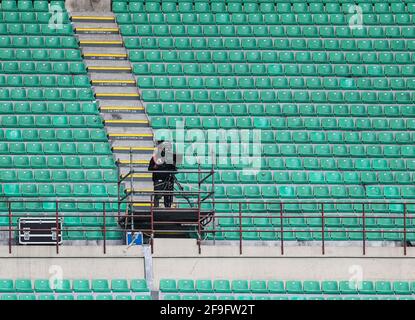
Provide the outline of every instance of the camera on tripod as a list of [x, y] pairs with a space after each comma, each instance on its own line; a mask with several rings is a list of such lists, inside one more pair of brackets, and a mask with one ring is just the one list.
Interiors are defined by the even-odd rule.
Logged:
[[173, 147], [171, 143], [172, 142], [163, 141], [159, 141], [156, 148], [154, 157], [156, 165], [160, 166], [164, 164], [170, 164], [175, 165], [175, 160], [173, 154]]

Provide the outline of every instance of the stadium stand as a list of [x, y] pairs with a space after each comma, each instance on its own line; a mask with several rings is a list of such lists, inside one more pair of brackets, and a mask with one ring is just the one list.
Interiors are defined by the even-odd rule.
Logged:
[[[175, 132], [166, 133], [166, 129], [175, 129], [178, 122], [183, 122], [185, 130], [185, 149], [190, 147], [195, 139], [206, 139], [226, 160], [215, 163], [215, 208], [218, 216], [215, 234], [208, 234], [209, 239], [239, 240], [238, 201], [242, 203], [244, 240], [277, 240], [281, 236], [271, 230], [283, 223], [269, 214], [280, 210], [279, 204], [266, 202], [272, 200], [285, 201], [283, 211], [294, 216], [284, 219], [287, 229], [286, 240], [320, 240], [323, 235], [312, 232], [324, 222], [319, 220], [322, 203], [328, 218], [324, 223], [333, 228], [326, 235], [327, 240], [363, 240], [361, 214], [363, 208], [367, 214], [368, 240], [402, 241], [404, 235], [397, 230], [404, 225], [403, 213], [415, 213], [414, 161], [415, 117], [414, 95], [415, 29], [413, 24], [414, 3], [397, 1], [362, 1], [358, 4], [362, 11], [361, 28], [352, 22], [357, 11], [354, 1], [144, 1], [111, 1], [146, 109], [152, 128], [162, 136], [175, 140]], [[248, 160], [233, 155], [229, 142], [243, 140], [240, 130], [208, 140], [207, 132], [212, 129], [261, 130], [260, 171], [250, 176], [243, 169], [253, 164]], [[197, 174], [188, 173], [177, 176], [188, 190], [195, 187]], [[184, 161], [182, 169], [197, 169], [197, 164]], [[202, 161], [202, 167], [210, 169], [210, 163]], [[410, 229], [413, 225], [411, 217], [406, 223]], [[412, 228], [407, 239], [415, 237]], [[248, 136], [246, 141], [253, 141], [253, 135]], [[271, 229], [258, 232], [260, 227]], [[298, 232], [290, 232], [295, 227]]]
[[76, 279], [72, 280], [64, 279], [50, 283], [49, 279], [1, 279], [0, 284], [1, 300], [134, 300], [151, 300], [146, 281], [142, 279], [114, 279], [110, 280], [106, 279]]
[[[53, 214], [58, 210], [65, 215], [64, 228], [73, 227], [70, 231], [64, 231], [64, 240], [99, 240], [104, 238], [101, 229], [103, 225], [102, 217], [97, 217], [97, 212], [102, 212], [103, 202], [113, 200], [118, 197], [116, 165], [86, 70], [82, 55], [63, 1], [1, 1], [0, 10], [0, 110], [1, 117], [0, 144], [0, 179], [1, 183], [0, 194], [8, 200], [14, 201], [11, 205], [14, 227], [19, 216], [39, 216], [43, 214]], [[1, 202], [0, 226], [9, 226], [7, 202]], [[51, 6], [62, 11], [62, 22], [60, 26], [53, 23]], [[121, 234], [114, 229], [108, 232], [109, 239], [121, 239]], [[106, 223], [108, 227], [116, 227], [115, 217], [108, 217]], [[118, 210], [116, 203], [107, 203], [106, 208], [109, 212]], [[85, 215], [74, 217], [70, 215], [79, 212]], [[76, 201], [80, 203], [68, 202], [59, 202], [63, 200]]]
[[160, 292], [164, 300], [281, 300], [414, 300], [414, 284], [406, 281], [365, 281], [361, 282], [339, 281], [304, 281], [292, 280], [288, 281], [272, 280], [265, 281], [263, 280], [199, 280], [181, 279], [177, 280], [171, 279], [162, 279], [160, 282]]

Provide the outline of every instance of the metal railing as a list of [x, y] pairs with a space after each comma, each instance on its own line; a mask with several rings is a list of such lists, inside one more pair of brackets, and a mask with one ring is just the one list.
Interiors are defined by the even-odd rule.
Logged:
[[[321, 252], [324, 256], [327, 242], [336, 241], [362, 242], [362, 254], [366, 255], [367, 241], [394, 241], [402, 244], [403, 254], [407, 254], [408, 241], [415, 241], [415, 203], [407, 202], [372, 202], [368, 201], [362, 202], [343, 202], [339, 201], [323, 202], [299, 201], [258, 201], [253, 200], [231, 201], [217, 201], [216, 204], [225, 203], [238, 208], [230, 213], [215, 213], [215, 220], [233, 218], [233, 226], [223, 226], [220, 222], [212, 225], [212, 228], [206, 229], [201, 232], [206, 235], [207, 240], [223, 240], [238, 241], [240, 254], [243, 252], [243, 243], [253, 240], [269, 241], [270, 237], [263, 237], [263, 234], [272, 233], [277, 235], [273, 241], [279, 243], [280, 253], [284, 255], [285, 241], [302, 241], [321, 242]], [[242, 208], [253, 204], [266, 205], [268, 208], [256, 214]], [[359, 237], [333, 240], [334, 238], [326, 239], [326, 236], [337, 233], [362, 235]], [[378, 233], [399, 235], [396, 239], [371, 239], [370, 234]], [[387, 208], [392, 204], [401, 209], [391, 213], [390, 210], [369, 210], [372, 205], [383, 205]], [[315, 210], [287, 210], [288, 205], [306, 205], [315, 205]], [[373, 221], [380, 219], [388, 219], [392, 222], [390, 226], [372, 225], [368, 223], [369, 219]], [[351, 212], [344, 210], [329, 210], [328, 206], [346, 205], [352, 205], [355, 209]], [[266, 227], [259, 223], [244, 223], [245, 219], [264, 219], [269, 222]], [[354, 218], [358, 222], [354, 224], [340, 222], [340, 220]], [[293, 223], [288, 219], [295, 219], [302, 218], [301, 228], [298, 223]], [[306, 223], [307, 219], [315, 219], [319, 219], [320, 223]], [[248, 232], [254, 232], [259, 236], [249, 239]], [[307, 233], [312, 237], [296, 237], [296, 235]], [[222, 235], [228, 232], [234, 234], [228, 239]], [[339, 223], [334, 224], [327, 221], [338, 218]], [[289, 233], [295, 237], [288, 238]], [[408, 240], [408, 235], [414, 235]], [[412, 207], [409, 213], [408, 206]], [[271, 205], [274, 209], [268, 209]]]
[[[151, 203], [156, 192], [150, 193], [151, 205], [140, 213], [132, 213], [129, 209], [134, 202], [124, 201], [120, 202], [108, 200], [39, 200], [35, 199], [13, 200], [0, 200], [0, 205], [7, 209], [0, 213], [0, 218], [3, 223], [0, 228], [0, 233], [7, 233], [7, 238], [10, 254], [16, 241], [15, 234], [24, 231], [16, 226], [17, 218], [55, 218], [56, 224], [56, 234], [61, 233], [63, 240], [67, 236], [71, 241], [70, 233], [77, 232], [99, 231], [103, 238], [93, 240], [102, 240], [103, 252], [106, 253], [108, 234], [115, 231], [124, 238], [127, 232], [141, 232], [149, 235], [152, 248], [154, 236], [157, 232], [157, 224], [163, 224], [169, 227], [162, 230], [168, 233], [179, 232], [196, 236], [200, 254], [202, 245], [224, 240], [228, 240], [239, 244], [239, 252], [243, 254], [243, 245], [252, 241], [270, 241], [278, 246], [282, 256], [286, 247], [286, 242], [295, 241], [303, 241], [320, 242], [322, 255], [325, 254], [327, 242], [336, 241], [349, 241], [355, 243], [361, 243], [362, 252], [365, 256], [368, 245], [367, 241], [379, 241], [369, 235], [374, 233], [393, 234], [395, 236], [380, 241], [393, 241], [402, 246], [403, 255], [407, 255], [407, 248], [411, 240], [415, 241], [415, 202], [319, 202], [293, 201], [289, 202], [273, 201], [216, 201], [216, 205], [226, 203], [235, 208], [229, 212], [216, 212], [210, 201], [208, 209], [202, 209], [204, 191], [185, 192], [194, 199], [197, 207], [182, 208], [184, 201], [174, 201], [175, 206], [182, 212], [197, 210], [197, 219], [194, 230], [178, 230], [173, 227], [182, 221], [177, 220], [154, 222], [154, 216], [156, 209]], [[122, 228], [114, 224], [106, 224], [111, 220], [118, 223], [123, 219], [129, 219], [143, 217], [149, 220], [149, 226], [145, 227], [134, 225], [130, 228]], [[50, 208], [41, 212], [32, 213], [14, 208], [16, 204], [36, 203], [43, 204], [47, 203]], [[87, 203], [95, 206], [96, 210], [89, 212], [74, 212], [66, 211], [60, 207], [68, 203], [76, 204]], [[98, 222], [90, 226], [85, 224], [73, 225], [65, 223], [66, 219], [76, 217], [80, 219], [95, 217]], [[313, 211], [303, 212], [289, 209], [289, 205], [313, 204], [317, 208]], [[268, 207], [264, 212], [246, 212], [246, 207], [255, 204], [262, 204]], [[334, 212], [333, 207], [343, 204], [352, 205], [355, 209], [351, 212]], [[354, 219], [358, 223], [329, 223], [334, 218], [339, 220], [350, 218]], [[223, 226], [221, 219], [233, 217], [233, 225]], [[347, 234], [346, 239], [334, 238], [327, 239], [327, 235], [337, 234]], [[388, 219], [391, 223], [387, 225], [376, 225], [377, 219]], [[374, 205], [383, 205], [385, 210], [380, 212], [370, 208]], [[288, 219], [302, 218], [305, 223], [294, 223]], [[57, 235], [55, 244], [57, 253], [59, 253], [59, 238]], [[389, 205], [395, 205], [395, 212], [388, 211]], [[232, 233], [232, 238], [222, 237], [226, 232]], [[257, 236], [251, 239], [247, 233], [254, 232]], [[255, 219], [265, 219], [265, 223], [256, 223]], [[177, 197], [184, 196], [179, 192], [171, 192]], [[125, 211], [120, 213], [119, 208], [125, 206]], [[270, 233], [274, 233], [275, 237], [265, 237]], [[357, 234], [358, 237], [348, 238], [352, 234]], [[312, 237], [300, 237], [305, 233]], [[61, 229], [59, 221], [64, 220]], [[312, 224], [309, 219], [314, 219]], [[7, 225], [3, 222], [7, 219]]]

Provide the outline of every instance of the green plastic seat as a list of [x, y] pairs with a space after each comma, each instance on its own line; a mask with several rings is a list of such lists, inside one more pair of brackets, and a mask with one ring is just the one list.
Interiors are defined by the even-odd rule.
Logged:
[[16, 292], [24, 292], [29, 293], [33, 292], [33, 290], [32, 283], [30, 279], [16, 279], [15, 282], [15, 286]]
[[196, 291], [202, 293], [212, 293], [214, 292], [213, 287], [211, 280], [196, 280]]
[[72, 283], [73, 287], [73, 291], [76, 293], [80, 293], [91, 292], [90, 281], [86, 279], [74, 279]]
[[177, 281], [177, 287], [179, 292], [195, 292], [195, 284], [193, 280], [188, 280], [182, 279]]
[[114, 292], [130, 292], [127, 280], [123, 279], [112, 279], [111, 282], [111, 290]]
[[53, 289], [51, 288], [49, 280], [36, 279], [34, 283], [34, 288], [36, 292], [42, 292], [46, 293], [49, 292], [53, 292]]
[[9, 279], [1, 279], [0, 282], [0, 292], [4, 293], [7, 292], [14, 292], [15, 290], [15, 289], [14, 285], [13, 280]]
[[176, 281], [177, 280], [169, 279], [161, 279], [160, 282], [160, 291], [165, 292], [178, 292]]
[[213, 288], [215, 292], [220, 293], [227, 293], [231, 292], [231, 286], [228, 280], [214, 280], [213, 284]]

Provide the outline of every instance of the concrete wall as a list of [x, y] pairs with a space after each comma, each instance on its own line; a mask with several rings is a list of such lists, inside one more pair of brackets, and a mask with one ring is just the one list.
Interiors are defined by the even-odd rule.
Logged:
[[[239, 254], [239, 247], [230, 245], [202, 246], [202, 251], [199, 256], [196, 241], [179, 239], [155, 239], [152, 262], [155, 289], [158, 288], [159, 280], [164, 278], [219, 279], [249, 279], [343, 280], [359, 277], [363, 280], [406, 280], [415, 281], [415, 248], [408, 248], [407, 256], [403, 256], [403, 247], [369, 247], [363, 257], [361, 247], [326, 247], [326, 254], [322, 256], [320, 247], [286, 247], [284, 255], [281, 254], [278, 246], [246, 246], [242, 255]], [[71, 246], [61, 247], [58, 255], [54, 247], [21, 246], [13, 247], [13, 252], [9, 255], [7, 246], [0, 246], [0, 278], [16, 278], [20, 277], [41, 278], [48, 278], [57, 272], [55, 268], [62, 269], [62, 277], [71, 279], [76, 278], [145, 278], [145, 267], [142, 247], [132, 247], [125, 251], [126, 246], [108, 246], [104, 256], [102, 246]]]
[[66, 9], [70, 12], [92, 12], [96, 13], [103, 12], [111, 12], [111, 0], [66, 0], [65, 3]]
[[140, 247], [130, 247], [127, 252], [124, 252], [125, 246], [115, 246], [107, 247], [107, 254], [104, 256], [102, 247], [89, 246], [73, 246], [61, 247], [58, 255], [54, 247], [28, 246], [23, 246], [13, 247], [12, 254], [8, 254], [8, 247], [2, 246], [0, 249], [0, 278], [47, 278], [62, 271], [62, 277], [67, 279], [82, 278], [124, 278], [128, 279], [135, 278], [144, 278], [144, 260]]
[[211, 279], [215, 278], [232, 279], [245, 279], [320, 280], [348, 280], [353, 278], [360, 277], [364, 280], [410, 280], [415, 281], [415, 248], [408, 248], [407, 256], [403, 256], [403, 247], [369, 247], [363, 257], [361, 247], [327, 247], [324, 257], [322, 256], [320, 247], [287, 247], [282, 257], [278, 246], [250, 246], [244, 247], [244, 254], [240, 255], [238, 246], [203, 246], [201, 255], [198, 255], [198, 247], [194, 241], [186, 240], [169, 240], [155, 239], [155, 253], [153, 257], [154, 277], [154, 282], [156, 286], [161, 278], [174, 278]]

